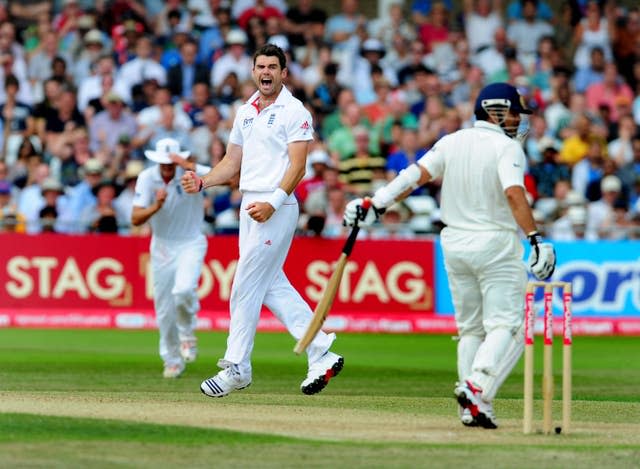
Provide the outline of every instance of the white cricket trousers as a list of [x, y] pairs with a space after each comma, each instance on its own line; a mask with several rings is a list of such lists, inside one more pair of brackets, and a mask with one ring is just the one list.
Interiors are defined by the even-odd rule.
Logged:
[[[299, 210], [295, 196], [291, 195], [266, 223], [259, 223], [250, 218], [246, 210], [247, 205], [254, 201], [264, 201], [270, 193], [246, 192], [243, 196], [240, 212], [239, 241], [239, 259], [232, 286], [230, 301], [230, 325], [224, 362], [238, 365], [242, 377], [251, 378], [251, 356], [262, 305], [266, 306], [284, 325], [292, 336], [297, 340], [304, 334], [313, 314], [309, 306], [291, 284], [284, 273], [283, 268], [297, 225]], [[321, 330], [307, 349], [308, 362], [312, 363], [319, 359], [330, 347], [336, 334], [326, 334]]]
[[180, 341], [195, 339], [195, 330], [200, 304], [197, 295], [197, 287], [207, 247], [206, 237], [202, 234], [193, 239], [179, 240], [170, 240], [152, 236], [150, 251], [153, 280], [153, 293], [156, 318], [160, 336], [159, 345], [159, 353], [165, 365], [174, 365], [182, 363], [180, 352]]
[[[525, 265], [522, 259], [524, 249], [517, 233], [509, 231], [494, 231], [474, 232], [452, 229], [448, 227], [441, 232], [441, 242], [455, 313], [455, 317], [460, 341], [458, 345], [458, 372], [460, 380], [469, 379], [482, 388], [491, 390], [491, 398], [495, 395], [498, 383], [502, 383], [517, 361], [521, 348], [519, 332], [523, 323], [524, 299], [527, 277]], [[518, 355], [514, 360], [513, 353]]]

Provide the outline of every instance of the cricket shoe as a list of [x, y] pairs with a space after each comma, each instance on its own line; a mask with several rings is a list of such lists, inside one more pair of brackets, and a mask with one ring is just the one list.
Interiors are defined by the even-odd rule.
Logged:
[[180, 353], [185, 362], [190, 363], [196, 361], [198, 351], [197, 346], [197, 340], [186, 340], [181, 342], [180, 347]]
[[169, 379], [174, 379], [179, 377], [183, 373], [185, 369], [185, 365], [182, 363], [178, 364], [170, 364], [172, 365], [165, 364], [163, 372], [163, 377]]
[[331, 378], [339, 374], [343, 367], [344, 361], [343, 357], [328, 351], [317, 361], [309, 366], [307, 377], [301, 384], [301, 389], [304, 394], [311, 395], [319, 392], [326, 387]]
[[481, 390], [475, 387], [468, 380], [464, 383], [460, 384], [455, 388], [454, 393], [460, 406], [470, 411], [478, 426], [487, 429], [495, 429], [499, 426], [491, 404], [486, 402], [481, 399]]
[[203, 381], [200, 386], [201, 392], [210, 397], [223, 397], [235, 390], [239, 390], [247, 388], [251, 383], [251, 379], [243, 380], [237, 365], [231, 364], [226, 367], [216, 375]]

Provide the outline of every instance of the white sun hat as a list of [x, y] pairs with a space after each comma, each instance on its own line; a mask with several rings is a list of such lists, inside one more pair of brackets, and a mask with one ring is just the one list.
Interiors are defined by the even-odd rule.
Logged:
[[190, 156], [190, 151], [180, 151], [180, 146], [179, 142], [171, 138], [164, 138], [157, 141], [155, 151], [151, 150], [146, 150], [144, 153], [147, 158], [154, 162], [161, 164], [171, 164], [172, 161], [169, 155], [172, 154], [176, 154], [182, 158], [186, 158]]

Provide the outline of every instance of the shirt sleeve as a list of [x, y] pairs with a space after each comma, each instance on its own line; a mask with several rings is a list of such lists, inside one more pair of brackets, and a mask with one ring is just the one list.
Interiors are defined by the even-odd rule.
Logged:
[[287, 126], [287, 144], [298, 141], [308, 141], [313, 139], [313, 123], [311, 115], [308, 110], [301, 106], [291, 110]]
[[417, 163], [425, 168], [429, 173], [433, 179], [441, 177], [444, 172], [445, 163], [444, 154], [445, 154], [443, 140], [445, 139], [440, 139], [430, 150], [425, 153], [418, 159]]
[[145, 208], [152, 204], [152, 196], [149, 178], [145, 177], [142, 173], [136, 182], [135, 191], [132, 204], [135, 207], [140, 207]]
[[243, 145], [243, 138], [239, 122], [242, 114], [241, 110], [238, 110], [234, 119], [233, 125], [229, 135], [228, 142], [241, 146]]
[[514, 142], [514, 144], [505, 147], [503, 152], [500, 156], [498, 162], [498, 176], [503, 189], [513, 186], [519, 186], [524, 187], [525, 155], [520, 145]]

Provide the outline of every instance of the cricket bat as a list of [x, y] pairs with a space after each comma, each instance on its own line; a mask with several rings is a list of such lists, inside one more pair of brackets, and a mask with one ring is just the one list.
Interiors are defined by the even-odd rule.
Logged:
[[[352, 251], [360, 228], [356, 222], [343, 247], [342, 252], [338, 260], [324, 292], [314, 311], [314, 315], [304, 335], [298, 341], [293, 350], [297, 354], [302, 353], [314, 339], [324, 323], [325, 320], [332, 305], [340, 284], [348, 258]], [[371, 204], [370, 198], [365, 198], [362, 204], [362, 206], [365, 211], [365, 215]]]

